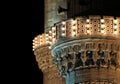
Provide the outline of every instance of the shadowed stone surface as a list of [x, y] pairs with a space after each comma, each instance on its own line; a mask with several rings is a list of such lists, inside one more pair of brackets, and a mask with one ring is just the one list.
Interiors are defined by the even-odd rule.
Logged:
[[112, 81], [110, 82], [114, 81], [118, 81], [116, 82], [120, 83], [120, 72], [117, 70], [103, 68], [99, 69], [100, 70], [93, 68], [89, 69], [85, 69], [79, 70], [74, 71], [76, 72], [75, 75], [75, 82], [77, 83], [82, 82], [91, 81], [95, 82], [99, 80], [100, 81]]

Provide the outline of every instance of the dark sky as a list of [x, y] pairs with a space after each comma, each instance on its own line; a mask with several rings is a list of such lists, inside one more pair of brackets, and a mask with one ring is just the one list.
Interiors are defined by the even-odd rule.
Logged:
[[[32, 24], [31, 22], [32, 26], [32, 37], [31, 42], [33, 39], [33, 38], [39, 34], [40, 34], [44, 32], [43, 28], [44, 30], [44, 0], [32, 0]], [[43, 78], [43, 76], [41, 70], [39, 70], [37, 63], [35, 59], [35, 57], [33, 53], [32, 49], [31, 47], [31, 51], [30, 64], [29, 63], [31, 70], [31, 74], [30, 72], [31, 75], [29, 76], [32, 76], [32, 80], [29, 80], [34, 83], [32, 84], [42, 84], [43, 80], [42, 82]]]
[[[32, 33], [31, 31], [32, 35], [31, 42], [31, 48], [32, 46], [32, 42], [33, 38], [39, 34], [43, 33], [44, 32], [43, 28], [44, 30], [44, 0], [33, 0], [32, 3], [32, 12], [31, 10], [32, 16], [31, 15], [32, 20], [31, 24], [32, 28]], [[39, 70], [37, 63], [35, 59], [35, 57], [33, 53], [32, 48], [31, 49], [31, 56], [29, 56], [30, 60], [27, 64], [28, 64], [30, 68], [27, 69], [31, 69], [30, 73], [29, 73], [32, 79], [29, 80], [33, 82], [35, 82], [31, 84], [42, 84], [43, 80], [42, 82], [43, 78], [43, 76], [41, 70]], [[111, 11], [114, 11], [112, 10], [116, 11], [116, 15], [119, 15], [120, 17], [120, 7], [118, 3], [117, 2], [113, 4], [112, 3], [111, 1], [111, 6], [105, 6], [103, 7], [106, 7], [107, 10], [107, 7], [108, 7], [111, 9], [109, 10], [113, 16], [115, 13]]]

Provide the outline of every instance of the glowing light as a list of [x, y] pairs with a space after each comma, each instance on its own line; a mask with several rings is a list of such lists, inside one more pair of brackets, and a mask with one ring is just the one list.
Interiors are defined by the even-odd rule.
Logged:
[[105, 33], [104, 30], [101, 30], [101, 33]]
[[64, 27], [60, 28], [64, 31], [66, 29]]
[[114, 23], [117, 23], [117, 20], [115, 18]]
[[35, 46], [32, 47], [35, 48]]
[[51, 46], [49, 46], [49, 49], [51, 49]]
[[35, 45], [35, 43], [32, 44]]
[[48, 38], [45, 39], [48, 40]]
[[87, 30], [87, 33], [90, 33], [90, 30]]
[[52, 33], [50, 30], [49, 33]]
[[42, 44], [42, 41], [39, 43]]
[[46, 43], [49, 43], [49, 41], [46, 41]]
[[52, 27], [52, 30], [55, 30], [55, 27]]
[[89, 22], [91, 20], [87, 19], [86, 22]]
[[37, 38], [34, 39], [37, 40]]
[[104, 19], [101, 19], [101, 23], [104, 23]]
[[62, 36], [65, 36], [65, 33], [62, 33]]
[[76, 32], [75, 31], [71, 34], [76, 35]]
[[35, 47], [39, 45], [35, 44]]
[[72, 24], [75, 24], [77, 22], [74, 20], [73, 19]]
[[40, 35], [40, 38], [42, 38], [42, 35]]
[[76, 29], [76, 26], [73, 26], [72, 29]]
[[38, 41], [35, 41], [36, 44]]
[[57, 35], [55, 34], [57, 33], [52, 33], [53, 36]]
[[60, 60], [60, 58], [57, 58], [57, 60]]
[[66, 22], [62, 22], [63, 26], [65, 23]]
[[85, 26], [88, 28], [91, 26], [88, 24]]
[[103, 24], [101, 24], [101, 28], [104, 28], [106, 26]]
[[114, 34], [117, 34], [117, 31], [114, 31]]
[[34, 39], [33, 42], [35, 41]]
[[50, 39], [52, 39], [52, 36], [49, 36]]
[[114, 25], [115, 30], [117, 27], [117, 25]]
[[49, 44], [52, 44], [51, 40], [50, 42], [49, 40]]
[[33, 49], [32, 49], [33, 51], [35, 50]]
[[46, 34], [46, 38], [48, 35], [49, 34]]

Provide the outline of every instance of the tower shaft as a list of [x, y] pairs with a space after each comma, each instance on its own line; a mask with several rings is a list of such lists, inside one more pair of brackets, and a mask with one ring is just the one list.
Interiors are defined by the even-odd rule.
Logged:
[[49, 28], [54, 25], [54, 24], [67, 18], [67, 16], [66, 12], [60, 13], [58, 13], [58, 10], [59, 6], [66, 9], [67, 7], [67, 5], [66, 0], [44, 0], [45, 2], [44, 1], [45, 5], [45, 9], [44, 14], [45, 14], [45, 18], [44, 31], [47, 32], [51, 29]]

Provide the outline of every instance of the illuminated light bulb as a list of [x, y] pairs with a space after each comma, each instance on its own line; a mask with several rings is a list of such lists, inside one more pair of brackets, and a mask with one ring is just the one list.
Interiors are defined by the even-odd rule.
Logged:
[[88, 24], [85, 26], [88, 28], [91, 26]]
[[48, 40], [48, 38], [45, 39]]
[[76, 26], [73, 26], [72, 29], [76, 29]]
[[51, 46], [49, 46], [49, 49], [51, 49]]
[[33, 42], [35, 41], [34, 39]]
[[76, 32], [73, 32], [73, 35], [76, 35]]
[[117, 20], [115, 18], [114, 23], [117, 23]]
[[49, 44], [52, 44], [51, 40], [50, 42], [49, 40]]
[[90, 30], [87, 30], [87, 33], [90, 33]]
[[66, 22], [62, 22], [63, 26], [65, 23]]
[[104, 33], [104, 30], [101, 30], [101, 33]]
[[50, 30], [49, 33], [52, 33]]
[[37, 38], [34, 39], [37, 40]]
[[55, 27], [52, 27], [52, 30], [55, 30]]
[[104, 23], [104, 19], [101, 19], [101, 23]]
[[35, 43], [32, 44], [35, 45]]
[[115, 30], [117, 27], [117, 25], [114, 25]]
[[65, 36], [65, 33], [62, 33], [62, 36]]
[[73, 19], [72, 24], [75, 24], [77, 22], [74, 20]]
[[33, 51], [35, 50], [33, 49], [32, 49]]
[[44, 43], [40, 42], [40, 46], [41, 45]]
[[42, 38], [40, 38], [40, 41], [42, 41]]
[[106, 26], [103, 24], [101, 24], [101, 28], [104, 28]]
[[60, 60], [60, 58], [57, 58], [57, 60]]
[[55, 35], [53, 35], [52, 38], [55, 38]]
[[117, 31], [114, 31], [114, 34], [117, 34]]
[[60, 28], [64, 31], [66, 29], [64, 27]]
[[42, 35], [40, 35], [40, 38], [42, 38]]
[[87, 19], [86, 22], [89, 22], [91, 20]]
[[46, 43], [49, 43], [49, 41], [46, 41]]
[[49, 34], [46, 34], [46, 38], [48, 35]]
[[35, 41], [36, 44], [38, 41]]
[[52, 36], [49, 36], [50, 39], [52, 39]]
[[35, 48], [35, 46], [32, 47]]
[[53, 31], [52, 35], [54, 36], [55, 34]]

